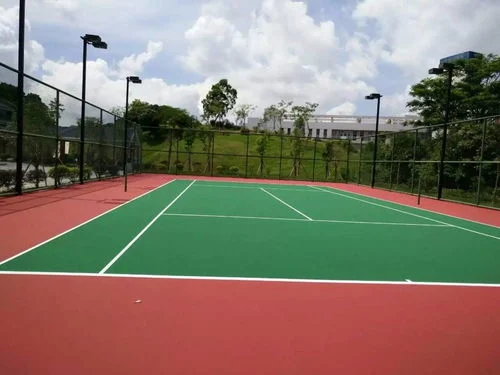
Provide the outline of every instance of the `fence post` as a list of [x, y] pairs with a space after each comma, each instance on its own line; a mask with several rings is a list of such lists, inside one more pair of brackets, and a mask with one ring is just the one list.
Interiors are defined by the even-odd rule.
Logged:
[[245, 178], [249, 177], [248, 176], [248, 170], [249, 152], [249, 141], [250, 135], [251, 134], [247, 133], [246, 151], [245, 171]]
[[314, 143], [313, 161], [312, 181], [314, 182], [315, 180], [315, 172], [316, 158], [317, 146], [317, 142], [318, 138], [316, 136]]
[[480, 201], [481, 184], [482, 172], [482, 165], [484, 152], [484, 148], [486, 132], [487, 119], [484, 119], [482, 129], [481, 147], [480, 150], [480, 160], [478, 175], [478, 181], [476, 199], [476, 205], [479, 205]]
[[101, 180], [101, 176], [103, 169], [102, 163], [103, 159], [103, 140], [104, 136], [103, 121], [103, 111], [101, 107], [100, 109], [100, 121], [99, 142], [99, 151], [98, 155], [99, 159], [98, 166], [99, 170], [98, 175], [98, 179]]
[[23, 175], [23, 168], [22, 164], [23, 156], [24, 117], [24, 50], [25, 28], [25, 0], [20, 0], [19, 4], [19, 28], [18, 69], [17, 92], [17, 128], [16, 151], [16, 172], [15, 189], [18, 194], [22, 194], [23, 181], [22, 183]]
[[390, 175], [390, 190], [392, 190], [393, 184], [393, 170], [394, 158], [395, 142], [396, 136], [395, 138], [395, 133], [393, 133], [392, 138], [392, 145], [391, 156]]
[[362, 164], [361, 159], [362, 161], [363, 142], [363, 136], [361, 136], [360, 151], [359, 155], [358, 172], [358, 186], [361, 182], [361, 168]]
[[280, 136], [280, 151], [279, 168], [279, 174], [278, 179], [281, 180], [282, 162], [283, 143], [283, 139], [284, 135], [282, 133]]
[[59, 110], [60, 94], [59, 90], [56, 90], [55, 116], [56, 136], [55, 162], [54, 173], [54, 185], [56, 189], [58, 186], [58, 174], [57, 169], [58, 171], [59, 157]]
[[116, 117], [118, 116], [114, 115], [112, 116], [114, 117], [113, 124], [113, 165], [117, 164], [116, 163]]
[[215, 141], [215, 131], [212, 131], [211, 136], [212, 141], [211, 144], [211, 162], [210, 169], [212, 178], [214, 173], [213, 174], [214, 166], [213, 168], [214, 159]]
[[416, 155], [418, 136], [418, 129], [415, 130], [415, 135], [413, 147], [413, 161], [412, 166], [411, 185], [411, 192], [413, 195], [414, 189], [414, 181], [416, 162]]
[[349, 175], [350, 175], [349, 171], [350, 157], [351, 141], [349, 138], [347, 145], [347, 158], [346, 165], [346, 182], [349, 183]]

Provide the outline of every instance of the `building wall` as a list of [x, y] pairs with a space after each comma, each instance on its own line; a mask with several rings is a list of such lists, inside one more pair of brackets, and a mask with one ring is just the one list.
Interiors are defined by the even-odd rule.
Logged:
[[[319, 115], [313, 117], [310, 121], [304, 132], [305, 136], [321, 138], [346, 139], [358, 140], [362, 137], [370, 136], [375, 134], [376, 120], [376, 116], [337, 116]], [[379, 132], [396, 132], [404, 130], [406, 125], [418, 119], [418, 116], [411, 116], [397, 117], [394, 116], [390, 117], [379, 117]], [[248, 128], [258, 127], [270, 131], [280, 131], [280, 125], [277, 121], [273, 127], [273, 122], [269, 121], [264, 123], [258, 118], [249, 118], [247, 124]], [[285, 134], [292, 134], [294, 119], [283, 119], [281, 126]]]

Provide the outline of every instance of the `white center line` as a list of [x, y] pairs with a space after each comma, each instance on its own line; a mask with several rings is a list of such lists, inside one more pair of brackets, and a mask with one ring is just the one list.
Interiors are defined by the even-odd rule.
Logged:
[[208, 218], [216, 218], [239, 219], [267, 220], [286, 221], [312, 222], [315, 223], [327, 223], [350, 224], [380, 225], [399, 226], [431, 227], [439, 227], [452, 228], [451, 226], [439, 224], [415, 223], [382, 222], [360, 221], [339, 220], [335, 220], [313, 219], [315, 220], [292, 218], [268, 217], [242, 216], [230, 215], [202, 214], [180, 213], [164, 213], [163, 216], [193, 217]]
[[131, 199], [124, 203], [116, 206], [90, 219], [67, 230], [44, 241], [15, 255], [0, 262], [0, 266], [21, 256], [34, 250], [62, 236], [83, 226], [99, 218], [125, 206], [157, 190], [162, 188], [167, 185], [178, 180], [174, 179], [136, 197]]
[[162, 215], [183, 195], [197, 180], [193, 180], [179, 195], [175, 198], [158, 214], [130, 241], [103, 269], [98, 274], [103, 274], [135, 243], [159, 218]]
[[261, 190], [269, 195], [280, 202], [293, 210], [298, 213], [302, 216], [308, 219], [309, 221], [313, 221], [314, 220], [297, 209], [285, 202], [268, 191], [263, 188], [260, 188], [260, 190]]

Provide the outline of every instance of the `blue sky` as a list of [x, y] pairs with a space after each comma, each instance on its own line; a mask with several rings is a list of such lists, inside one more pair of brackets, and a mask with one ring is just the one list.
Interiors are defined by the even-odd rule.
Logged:
[[[79, 96], [81, 81], [81, 43], [79, 36], [86, 33], [100, 34], [109, 44], [109, 50], [88, 50], [88, 99], [107, 108], [123, 105], [125, 75], [136, 74], [143, 78], [143, 85], [132, 88], [132, 97], [155, 103], [183, 107], [198, 116], [201, 101], [213, 83], [224, 77], [239, 91], [239, 104], [248, 103], [258, 105], [254, 115], [260, 115], [265, 107], [282, 99], [292, 100], [299, 105], [307, 101], [320, 103], [318, 113], [369, 115], [374, 114], [374, 103], [365, 101], [363, 96], [375, 91], [383, 93], [382, 114], [399, 115], [405, 113], [409, 87], [426, 76], [428, 68], [436, 65], [441, 57], [468, 50], [486, 53], [500, 53], [500, 29], [497, 25], [500, 14], [500, 2], [496, 0], [456, 0], [452, 1], [408, 0], [310, 0], [306, 1], [278, 0], [205, 0], [144, 0], [140, 2], [128, 0], [40, 0], [26, 3], [28, 26], [26, 55], [27, 68], [33, 75]], [[0, 7], [0, 61], [15, 65], [17, 52], [17, 0], [2, 0]]]

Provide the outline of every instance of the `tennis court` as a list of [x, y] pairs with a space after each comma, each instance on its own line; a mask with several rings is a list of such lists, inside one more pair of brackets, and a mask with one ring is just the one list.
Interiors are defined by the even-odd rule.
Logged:
[[[419, 374], [451, 370], [455, 373], [493, 373], [498, 370], [500, 323], [498, 316], [500, 284], [500, 228], [326, 186], [205, 180], [182, 178], [135, 186], [136, 197], [0, 261], [0, 278], [5, 302], [3, 332], [4, 341], [2, 361], [8, 372], [23, 369], [31, 373], [56, 373], [78, 364], [80, 373], [100, 371], [127, 373], [330, 373]], [[78, 204], [89, 204], [92, 195], [81, 195]], [[103, 204], [102, 191], [91, 194], [101, 194], [95, 201]]]
[[500, 284], [499, 229], [493, 227], [363, 197], [329, 188], [312, 186], [284, 186], [189, 180], [174, 180], [135, 200], [2, 263], [0, 270], [9, 271], [204, 277], [243, 278], [263, 278], [389, 282], [465, 283]]

